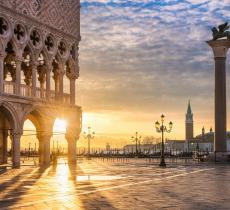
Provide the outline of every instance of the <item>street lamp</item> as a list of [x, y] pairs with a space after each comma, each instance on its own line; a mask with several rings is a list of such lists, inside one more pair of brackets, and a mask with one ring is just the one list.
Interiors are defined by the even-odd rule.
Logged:
[[162, 134], [162, 138], [161, 151], [161, 155], [160, 160], [161, 158], [159, 166], [164, 167], [166, 167], [165, 159], [164, 154], [164, 132], [170, 133], [172, 129], [173, 124], [170, 120], [169, 124], [169, 128], [167, 128], [164, 124], [164, 119], [165, 117], [162, 113], [161, 118], [161, 125], [157, 120], [155, 123], [155, 127], [157, 132]]
[[88, 133], [84, 132], [84, 138], [88, 139], [88, 158], [90, 158], [90, 140], [94, 138], [95, 132], [92, 132], [91, 134], [91, 127], [88, 127]]
[[135, 141], [136, 145], [136, 156], [138, 153], [138, 146], [137, 145], [139, 141], [139, 148], [140, 146], [141, 136], [138, 137], [138, 132], [135, 132], [135, 137], [133, 136], [130, 138]]

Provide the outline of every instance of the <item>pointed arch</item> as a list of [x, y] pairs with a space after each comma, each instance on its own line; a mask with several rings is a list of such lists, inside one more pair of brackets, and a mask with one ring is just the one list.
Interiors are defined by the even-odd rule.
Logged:
[[36, 55], [34, 51], [33, 47], [29, 41], [26, 46], [25, 44], [24, 50], [23, 48], [23, 53], [26, 51], [30, 52], [31, 60], [31, 62], [34, 62], [36, 58]]
[[18, 115], [15, 109], [14, 109], [12, 105], [7, 102], [2, 102], [0, 105], [0, 109], [4, 115], [5, 115], [8, 120], [10, 124], [10, 126], [13, 131], [21, 131], [22, 129], [20, 122], [18, 118]]

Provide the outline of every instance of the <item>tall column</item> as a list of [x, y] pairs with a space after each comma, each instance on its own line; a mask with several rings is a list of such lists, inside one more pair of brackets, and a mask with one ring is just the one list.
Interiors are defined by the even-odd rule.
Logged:
[[68, 143], [68, 163], [71, 164], [76, 164], [76, 154], [77, 156], [76, 150], [77, 152], [76, 147], [77, 137], [73, 135], [73, 132], [69, 133], [71, 132], [67, 132], [66, 134], [66, 138]]
[[41, 136], [37, 136], [37, 138], [39, 141], [39, 147], [38, 151], [39, 159], [39, 164], [42, 165], [44, 161], [43, 154], [43, 150], [44, 146], [43, 148], [43, 143], [42, 139], [38, 138]]
[[4, 91], [4, 85], [3, 87], [4, 79], [4, 61], [5, 53], [0, 52], [0, 93], [3, 93]]
[[226, 62], [226, 56], [228, 49], [230, 46], [230, 41], [226, 40], [217, 40], [213, 41], [209, 41], [207, 42], [212, 49], [214, 54], [215, 66], [215, 146], [214, 151], [217, 152], [225, 152], [227, 151], [226, 138], [226, 68], [225, 70]]
[[59, 88], [59, 74], [57, 73], [56, 72], [54, 76], [55, 86], [55, 100], [58, 100]]
[[73, 138], [66, 141], [68, 141], [68, 163], [75, 164], [76, 162], [76, 154], [77, 156], [76, 149], [76, 140]]
[[16, 80], [15, 89], [15, 93], [16, 95], [20, 95], [20, 91], [21, 79], [21, 69], [22, 59], [21, 57], [17, 57], [16, 62]]
[[40, 98], [44, 98], [45, 97], [44, 94], [44, 84], [45, 82], [44, 81], [40, 81]]
[[6, 130], [1, 132], [3, 132], [3, 163], [7, 163], [7, 145], [8, 131]]
[[73, 104], [74, 106], [75, 102], [75, 86], [76, 76], [71, 76], [70, 79], [70, 104]]
[[50, 97], [50, 79], [51, 69], [49, 66], [46, 72], [46, 97], [48, 101]]
[[32, 96], [35, 97], [36, 97], [36, 87], [37, 73], [37, 62], [34, 62], [32, 65]]
[[43, 159], [44, 157], [43, 161], [44, 166], [45, 165], [49, 165], [50, 163], [50, 143], [51, 135], [47, 134], [49, 135], [44, 135], [43, 138], [43, 150], [44, 154]]
[[41, 165], [49, 165], [50, 163], [50, 140], [52, 135], [53, 134], [49, 133], [43, 132], [45, 133], [41, 133], [38, 138], [39, 138], [39, 151], [40, 159], [39, 161]]
[[63, 95], [64, 91], [63, 88], [64, 84], [63, 80], [65, 72], [63, 71], [62, 70], [59, 74], [59, 99], [62, 103], [63, 99]]
[[12, 134], [12, 154], [13, 156], [12, 155], [13, 168], [20, 168], [20, 143], [21, 133], [16, 133], [16, 132]]

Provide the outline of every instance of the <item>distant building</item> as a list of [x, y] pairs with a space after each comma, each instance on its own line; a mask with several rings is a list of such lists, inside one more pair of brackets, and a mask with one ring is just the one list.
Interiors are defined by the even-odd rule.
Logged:
[[[212, 128], [210, 128], [210, 131], [206, 133], [205, 132], [204, 126], [202, 129], [202, 134], [197, 135], [193, 141], [190, 141], [190, 145], [192, 143], [198, 143], [200, 147], [201, 151], [205, 146], [205, 150], [208, 150], [210, 147], [210, 151], [213, 151], [214, 149], [214, 134], [216, 133], [214, 133]], [[228, 151], [230, 151], [230, 134], [229, 130], [226, 134], [227, 150]]]
[[186, 140], [191, 139], [193, 139], [194, 134], [193, 133], [193, 114], [191, 108], [190, 102], [189, 100], [188, 105], [187, 112], [185, 118], [186, 118], [185, 121], [185, 138]]
[[184, 150], [185, 140], [166, 140], [165, 143], [165, 150], [167, 151], [171, 151], [169, 150], [174, 151], [186, 151]]
[[[187, 112], [185, 116], [185, 140], [165, 140], [165, 151], [184, 151], [191, 152], [197, 150], [202, 151], [206, 151], [210, 152], [214, 151], [214, 133], [212, 128], [210, 128], [209, 132], [205, 133], [205, 128], [203, 127], [200, 134], [194, 137], [193, 127], [194, 127], [193, 115], [191, 107], [190, 100], [188, 103]], [[156, 143], [158, 144], [141, 144], [138, 151], [144, 152], [144, 154], [147, 150], [150, 154], [154, 152], [159, 152], [161, 149], [161, 143]], [[127, 153], [131, 152], [135, 153], [136, 149], [136, 145], [134, 144], [129, 144], [131, 145], [127, 145], [123, 148], [127, 151]], [[227, 151], [229, 151], [230, 153], [230, 132], [227, 132], [226, 136], [227, 142]]]
[[[156, 152], [160, 152], [161, 146], [161, 144], [159, 143], [155, 144], [141, 144], [137, 146], [138, 150], [138, 152], [140, 152], [146, 154], [151, 154]], [[136, 145], [134, 144], [129, 144], [125, 146], [124, 145], [123, 149], [125, 153], [135, 153], [136, 151]]]

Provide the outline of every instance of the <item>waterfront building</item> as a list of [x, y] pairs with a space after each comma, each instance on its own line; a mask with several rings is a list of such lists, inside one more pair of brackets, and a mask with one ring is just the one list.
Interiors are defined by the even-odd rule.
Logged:
[[[80, 106], [76, 105], [75, 96], [75, 83], [79, 75], [78, 54], [78, 49], [80, 38], [80, 0], [67, 0], [63, 1], [55, 0], [48, 0], [44, 1], [36, 0], [32, 1], [28, 0], [16, 0], [12, 1], [0, 0], [0, 163], [7, 163], [7, 139], [10, 139], [12, 146], [12, 161], [14, 167], [20, 167], [20, 140], [23, 133], [23, 127], [26, 120], [29, 118], [36, 128], [39, 145], [39, 160], [40, 164], [49, 164], [50, 160], [50, 142], [53, 132], [53, 125], [56, 118], [65, 118], [68, 122], [67, 133], [64, 135], [68, 143], [68, 155], [69, 162], [76, 162], [76, 142], [81, 131], [81, 118], [82, 112]], [[69, 92], [64, 91], [69, 88]]]

